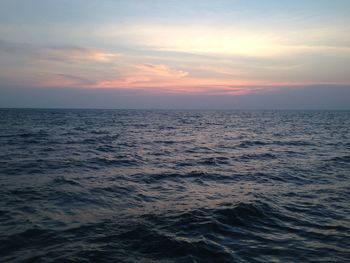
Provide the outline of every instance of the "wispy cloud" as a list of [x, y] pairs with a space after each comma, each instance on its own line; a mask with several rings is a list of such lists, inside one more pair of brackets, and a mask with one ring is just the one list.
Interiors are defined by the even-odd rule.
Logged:
[[168, 66], [161, 64], [135, 64], [122, 68], [123, 69], [118, 68], [120, 77], [118, 79], [106, 80], [99, 82], [97, 86], [105, 88], [126, 88], [147, 87], [172, 86], [176, 85], [181, 82], [190, 74], [185, 71], [178, 69], [172, 68]]
[[12, 42], [8, 42], [0, 39], [0, 52], [11, 54], [13, 56], [22, 56], [29, 57], [34, 60], [48, 60], [64, 62], [65, 61], [70, 63], [73, 62], [85, 61], [98, 62], [109, 62], [121, 56], [120, 54], [106, 51], [95, 48], [89, 48], [76, 46], [60, 45], [47, 45], [26, 43]]
[[55, 60], [71, 62], [78, 61], [86, 61], [105, 62], [109, 62], [121, 55], [95, 49], [91, 49], [78, 47], [66, 47], [47, 47], [37, 51], [38, 57], [40, 59], [51, 60]]
[[118, 72], [119, 77], [100, 81], [96, 83], [96, 87], [103, 89], [105, 88], [116, 89], [128, 89], [147, 90], [155, 94], [183, 94], [226, 95], [241, 95], [259, 91], [259, 90], [286, 85], [304, 85], [305, 83], [272, 82], [270, 81], [233, 79], [235, 78], [227, 79], [213, 78], [193, 76], [188, 72], [159, 64], [137, 64], [129, 67], [128, 69], [124, 68], [122, 72]]
[[161, 65], [147, 64], [140, 64], [138, 65], [134, 65], [134, 69], [135, 68], [139, 71], [138, 74], [142, 74], [149, 75], [156, 77], [165, 78], [180, 78], [188, 76], [189, 73], [182, 70], [171, 68], [165, 65], [159, 64]]
[[226, 25], [216, 26], [183, 25], [169, 24], [165, 26], [156, 24], [133, 24], [129, 25], [117, 26], [109, 25], [97, 30], [96, 36], [112, 40], [117, 38], [119, 42], [129, 45], [139, 45], [153, 50], [185, 52], [197, 54], [215, 54], [238, 55], [254, 57], [266, 57], [291, 56], [296, 54], [311, 53], [320, 53], [341, 54], [350, 55], [350, 49], [349, 44], [344, 37], [348, 28], [314, 28], [310, 29], [306, 28], [292, 29], [285, 30], [281, 29], [270, 30], [264, 29], [244, 28], [244, 29]]

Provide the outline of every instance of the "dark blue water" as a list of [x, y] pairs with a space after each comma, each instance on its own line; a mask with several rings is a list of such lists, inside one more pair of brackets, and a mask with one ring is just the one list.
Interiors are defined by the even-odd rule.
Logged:
[[0, 110], [0, 262], [350, 262], [350, 112], [304, 111], [156, 111], [122, 110]]

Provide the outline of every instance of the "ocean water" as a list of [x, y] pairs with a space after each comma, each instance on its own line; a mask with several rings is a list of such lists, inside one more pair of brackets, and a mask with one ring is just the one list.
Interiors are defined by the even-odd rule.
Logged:
[[350, 262], [350, 111], [217, 111], [115, 110], [36, 110], [2, 109], [0, 113], [0, 262]]

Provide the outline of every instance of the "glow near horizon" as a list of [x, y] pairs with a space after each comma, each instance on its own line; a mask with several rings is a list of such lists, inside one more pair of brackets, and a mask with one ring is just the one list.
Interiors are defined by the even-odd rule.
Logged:
[[139, 0], [127, 1], [53, 1], [32, 0], [27, 2], [4, 0], [0, 5], [0, 70], [0, 84], [10, 86], [87, 88], [92, 89], [146, 89], [151, 93], [182, 94], [195, 93], [211, 95], [225, 94], [238, 95], [266, 90], [276, 87], [331, 84], [350, 85], [350, 76], [346, 69], [350, 68], [350, 19], [346, 12], [350, 10], [350, 3], [346, 1], [287, 1], [258, 1], [187, 1], [143, 1]]

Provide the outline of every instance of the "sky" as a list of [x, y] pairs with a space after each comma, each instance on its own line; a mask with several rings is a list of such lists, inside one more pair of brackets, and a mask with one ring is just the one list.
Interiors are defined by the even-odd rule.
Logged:
[[350, 0], [342, 0], [147, 0], [0, 0], [0, 107], [69, 108], [162, 108], [269, 109], [350, 109]]

